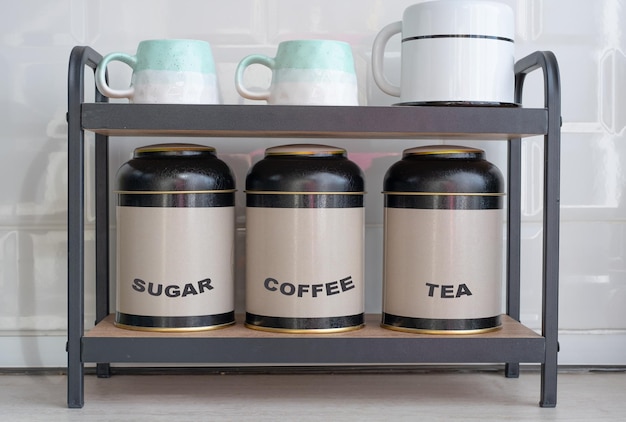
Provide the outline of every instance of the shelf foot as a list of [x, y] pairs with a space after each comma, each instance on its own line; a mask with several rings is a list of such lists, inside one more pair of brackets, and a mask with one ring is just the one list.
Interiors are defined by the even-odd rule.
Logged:
[[110, 364], [108, 363], [97, 363], [96, 368], [96, 374], [98, 378], [109, 378], [111, 377]]
[[505, 366], [505, 377], [508, 378], [519, 378], [520, 371], [519, 367], [519, 363], [506, 363]]
[[84, 404], [84, 367], [82, 363], [75, 363], [71, 362], [68, 366], [67, 381], [67, 402], [68, 408], [82, 408]]

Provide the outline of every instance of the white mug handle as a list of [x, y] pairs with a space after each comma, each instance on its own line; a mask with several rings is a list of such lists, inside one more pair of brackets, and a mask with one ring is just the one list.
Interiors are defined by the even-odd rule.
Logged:
[[275, 64], [275, 59], [269, 57], [264, 55], [254, 54], [248, 56], [241, 60], [237, 67], [235, 75], [235, 85], [238, 92], [242, 97], [254, 100], [267, 100], [270, 96], [270, 88], [259, 91], [252, 91], [243, 85], [243, 77], [245, 69], [252, 64], [259, 64], [267, 67], [274, 72]]
[[96, 69], [95, 76], [95, 82], [98, 89], [101, 93], [110, 98], [132, 98], [134, 94], [134, 88], [131, 84], [127, 89], [114, 89], [109, 86], [106, 80], [106, 70], [107, 66], [110, 61], [119, 61], [124, 63], [131, 67], [134, 71], [137, 63], [137, 57], [129, 55], [125, 53], [110, 53], [103, 58], [99, 63]]
[[400, 87], [391, 84], [385, 76], [383, 71], [384, 51], [388, 41], [394, 35], [402, 32], [402, 22], [398, 21], [387, 25], [378, 33], [374, 41], [372, 51], [372, 68], [374, 80], [381, 90], [388, 94], [396, 97], [400, 97]]

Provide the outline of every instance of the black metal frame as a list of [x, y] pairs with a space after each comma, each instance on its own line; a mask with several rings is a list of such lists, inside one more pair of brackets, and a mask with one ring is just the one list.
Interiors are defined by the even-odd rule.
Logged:
[[[84, 103], [85, 67], [95, 69], [102, 56], [89, 47], [76, 46], [70, 55], [68, 88], [68, 407], [79, 408], [84, 404], [84, 362], [96, 362], [98, 376], [106, 378], [110, 374], [109, 362], [198, 363], [257, 363], [261, 364], [304, 363], [317, 364], [506, 362], [505, 376], [518, 377], [520, 362], [541, 363], [541, 407], [555, 407], [557, 394], [559, 214], [560, 136], [561, 116], [559, 71], [555, 56], [550, 52], [536, 52], [516, 62], [516, 101], [521, 103], [525, 75], [541, 67], [544, 77], [545, 109], [470, 107], [361, 107], [176, 105], [105, 104], [108, 100], [96, 90], [95, 103]], [[541, 336], [525, 338], [434, 336], [399, 334], [392, 338], [337, 336], [296, 336], [257, 338], [220, 336], [189, 337], [182, 334], [165, 337], [84, 337], [84, 196], [85, 130], [95, 132], [96, 272], [96, 324], [109, 315], [109, 216], [108, 149], [109, 135], [167, 135], [253, 137], [423, 138], [436, 137], [508, 140], [507, 314], [518, 322], [520, 318], [521, 137], [544, 135], [544, 179], [542, 325]], [[177, 114], [185, 119], [162, 117]]]

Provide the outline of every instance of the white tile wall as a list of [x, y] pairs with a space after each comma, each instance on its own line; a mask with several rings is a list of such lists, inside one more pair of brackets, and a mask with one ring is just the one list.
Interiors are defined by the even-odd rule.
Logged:
[[[418, 0], [317, 0], [313, 1], [267, 0], [212, 1], [136, 0], [27, 0], [8, 4], [0, 17], [0, 99], [0, 164], [0, 351], [0, 366], [61, 366], [65, 365], [66, 265], [66, 93], [67, 65], [70, 49], [76, 45], [90, 45], [102, 53], [117, 51], [134, 52], [139, 40], [153, 38], [197, 38], [209, 41], [213, 45], [224, 103], [244, 103], [233, 87], [234, 68], [246, 54], [261, 52], [271, 55], [281, 40], [301, 38], [326, 38], [346, 40], [353, 45], [359, 78], [361, 104], [387, 105], [395, 101], [382, 93], [372, 82], [369, 67], [371, 45], [377, 32], [386, 24], [400, 19], [403, 9]], [[535, 50], [552, 50], [557, 56], [561, 69], [563, 110], [561, 263], [560, 293], [561, 363], [602, 364], [626, 364], [626, 204], [624, 197], [626, 154], [626, 0], [506, 0], [516, 11], [516, 56], [520, 58]], [[424, 141], [324, 140], [347, 147], [351, 157], [364, 168], [367, 178], [367, 311], [380, 312], [380, 291], [382, 220], [382, 176], [404, 148], [428, 142]], [[523, 231], [522, 320], [533, 328], [540, 328], [541, 206], [542, 138], [524, 142]], [[251, 163], [260, 158], [263, 148], [290, 140], [199, 139], [195, 141], [216, 146], [221, 157], [235, 169], [240, 186]], [[111, 147], [111, 169], [113, 174], [134, 148], [154, 140], [138, 138], [114, 138]], [[523, 103], [528, 106], [542, 106], [543, 90], [541, 74], [529, 76]], [[89, 226], [87, 262], [87, 323], [93, 322], [93, 248]], [[505, 171], [506, 150], [501, 143], [479, 142], [490, 158]], [[399, 77], [399, 42], [391, 41], [388, 66], [391, 80]], [[112, 85], [122, 86], [130, 74], [120, 66], [111, 68]], [[243, 209], [238, 206], [239, 250], [243, 242]], [[238, 308], [243, 310], [242, 281], [239, 276]], [[88, 208], [87, 222], [93, 222], [93, 207]], [[237, 199], [243, 203], [241, 188]], [[260, 75], [259, 84], [268, 78]]]

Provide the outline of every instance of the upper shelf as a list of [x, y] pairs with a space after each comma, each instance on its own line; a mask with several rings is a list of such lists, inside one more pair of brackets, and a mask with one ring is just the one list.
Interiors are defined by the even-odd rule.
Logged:
[[100, 134], [114, 136], [191, 136], [214, 137], [286, 137], [309, 138], [435, 138], [500, 140], [546, 134], [548, 130], [548, 111], [542, 108], [459, 106], [293, 106], [271, 105], [199, 105], [84, 103], [82, 107], [82, 128]]

